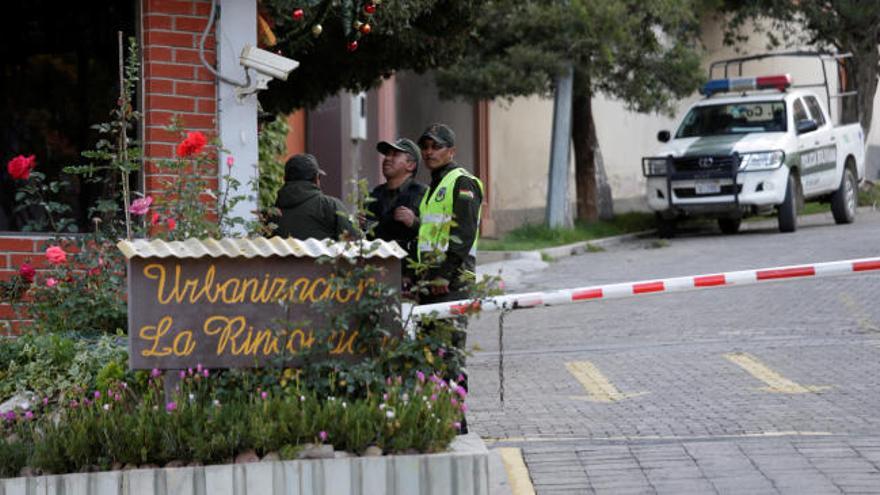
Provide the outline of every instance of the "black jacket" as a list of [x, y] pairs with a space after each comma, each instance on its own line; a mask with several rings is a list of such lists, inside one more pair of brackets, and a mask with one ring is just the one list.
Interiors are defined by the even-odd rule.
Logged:
[[285, 183], [279, 191], [275, 206], [281, 210], [281, 216], [272, 220], [278, 225], [275, 231], [275, 235], [300, 239], [314, 238], [339, 240], [343, 232], [352, 230], [347, 211], [344, 205], [339, 199], [323, 194], [317, 185], [309, 181], [291, 181]]
[[420, 203], [427, 189], [426, 185], [409, 178], [399, 187], [395, 189], [389, 189], [386, 184], [379, 185], [371, 191], [370, 195], [375, 200], [366, 205], [369, 212], [368, 221], [373, 228], [372, 238], [388, 241], [395, 241], [412, 255], [415, 255], [416, 243], [419, 227], [418, 221], [409, 227], [394, 219], [394, 210], [401, 206], [411, 209], [418, 218]]

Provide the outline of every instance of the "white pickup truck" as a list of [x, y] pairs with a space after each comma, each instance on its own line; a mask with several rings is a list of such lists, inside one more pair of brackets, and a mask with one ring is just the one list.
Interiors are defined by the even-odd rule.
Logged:
[[[676, 219], [692, 216], [716, 218], [723, 233], [732, 234], [739, 230], [741, 219], [749, 215], [776, 213], [780, 232], [791, 232], [797, 229], [797, 213], [805, 201], [830, 201], [835, 223], [851, 223], [855, 217], [858, 183], [865, 175], [863, 132], [859, 124], [833, 126], [823, 103], [811, 92], [791, 89], [791, 76], [779, 76], [711, 80], [703, 89], [706, 98], [692, 105], [672, 135], [667, 131], [658, 132], [658, 140], [665, 143], [656, 155], [642, 159], [643, 172], [647, 179], [647, 203], [657, 214], [661, 236], [673, 235]], [[728, 96], [715, 96], [725, 92], [737, 92]]]

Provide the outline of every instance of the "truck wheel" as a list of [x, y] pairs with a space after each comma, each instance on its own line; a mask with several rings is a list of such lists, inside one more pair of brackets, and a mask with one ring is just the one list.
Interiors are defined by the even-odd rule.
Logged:
[[720, 229], [723, 234], [730, 235], [735, 234], [739, 231], [741, 223], [741, 218], [718, 218], [718, 224]]
[[797, 187], [795, 174], [789, 174], [785, 195], [783, 203], [778, 206], [778, 225], [780, 232], [794, 232], [797, 228]]
[[657, 232], [659, 237], [664, 239], [668, 239], [674, 237], [676, 221], [675, 218], [667, 218], [663, 217], [660, 213], [656, 213], [655, 216], [657, 227]]
[[840, 186], [831, 196], [831, 208], [834, 220], [838, 224], [848, 224], [854, 221], [856, 210], [856, 190], [855, 179], [850, 168], [846, 167], [844, 171]]

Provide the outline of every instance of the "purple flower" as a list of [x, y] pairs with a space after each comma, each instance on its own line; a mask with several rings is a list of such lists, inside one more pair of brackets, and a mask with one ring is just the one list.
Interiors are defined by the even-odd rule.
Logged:
[[441, 348], [438, 349], [437, 353], [440, 358], [442, 358], [444, 357], [446, 353], [445, 349], [441, 347]]
[[184, 379], [186, 376], [186, 371], [184, 370], [180, 370], [179, 374], [179, 378], [182, 379]]
[[13, 421], [16, 419], [16, 415], [15, 412], [10, 410], [10, 411], [7, 412], [5, 416], [7, 421]]
[[26, 420], [30, 420], [33, 419], [34, 415], [32, 411], [27, 411], [24, 416]]
[[450, 400], [451, 405], [456, 406], [458, 405], [458, 402], [455, 397], [452, 397]]
[[101, 392], [96, 390], [93, 395], [95, 396], [93, 397], [97, 400], [101, 398]]
[[43, 405], [46, 406], [48, 405], [49, 401], [48, 397], [44, 397], [42, 400]]
[[322, 430], [323, 431], [320, 431], [318, 435], [320, 439], [322, 442], [326, 442], [328, 438], [328, 436], [327, 432]]
[[118, 401], [117, 402], [121, 400], [121, 396], [118, 394], [114, 394], [114, 401]]
[[157, 368], [153, 368], [151, 371], [150, 376], [153, 378], [157, 378], [161, 376], [162, 372], [162, 371]]
[[465, 380], [465, 379], [464, 375], [460, 373], [456, 378], [456, 381], [459, 382], [464, 382]]
[[260, 396], [262, 400], [266, 400], [268, 396], [268, 393], [264, 391], [260, 393]]
[[205, 378], [208, 378], [209, 376], [209, 371], [207, 368], [202, 370], [202, 373]]
[[437, 400], [437, 396], [436, 394], [432, 394], [430, 397], [430, 400], [433, 402]]
[[425, 381], [425, 375], [422, 371], [418, 370], [416, 374], [417, 378], [420, 383], [424, 383]]
[[383, 393], [383, 399], [384, 401], [388, 401], [389, 396], [387, 392], [385, 393]]
[[188, 368], [187, 373], [190, 376], [194, 375], [193, 374], [193, 370], [192, 368]]
[[466, 413], [468, 410], [468, 408], [466, 404], [462, 402], [461, 405], [460, 409], [462, 413]]
[[202, 364], [200, 363], [198, 363], [196, 369], [197, 372], [200, 373], [202, 372], [203, 368]]
[[69, 404], [70, 407], [73, 408], [77, 408], [79, 404], [78, 403], [76, 400], [71, 400]]
[[459, 386], [456, 390], [456, 391], [461, 398], [461, 399], [465, 399], [467, 396], [467, 390], [463, 387]]
[[453, 422], [453, 426], [456, 430], [460, 430], [461, 428], [461, 423], [456, 421], [457, 422]]
[[177, 405], [176, 403], [172, 401], [173, 402], [168, 402], [166, 405], [166, 411], [171, 412], [175, 411], [177, 409]]

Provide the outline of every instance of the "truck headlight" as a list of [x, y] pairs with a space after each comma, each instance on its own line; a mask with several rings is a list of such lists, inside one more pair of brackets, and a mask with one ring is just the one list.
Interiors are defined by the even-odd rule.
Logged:
[[664, 157], [664, 158], [642, 158], [643, 173], [646, 177], [657, 176], [665, 176], [667, 173], [667, 167], [669, 159]]
[[782, 150], [753, 153], [745, 153], [741, 155], [741, 160], [739, 170], [744, 171], [769, 170], [779, 168], [784, 162], [785, 155]]

